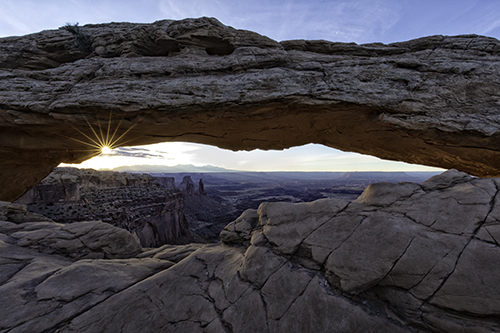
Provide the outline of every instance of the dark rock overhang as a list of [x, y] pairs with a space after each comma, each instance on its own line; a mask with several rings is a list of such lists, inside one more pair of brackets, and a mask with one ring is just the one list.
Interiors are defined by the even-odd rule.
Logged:
[[135, 145], [171, 141], [197, 142], [234, 150], [279, 149], [310, 143], [317, 143], [347, 151], [352, 151], [388, 159], [445, 168], [455, 168], [477, 176], [499, 176], [500, 41], [492, 38], [473, 35], [455, 36], [434, 36], [385, 45], [380, 43], [364, 44], [296, 40], [277, 42], [255, 33], [225, 26], [212, 17], [177, 21], [166, 20], [148, 24], [117, 23], [66, 27], [25, 36], [0, 38], [0, 200], [15, 200], [62, 162], [81, 162], [96, 153], [89, 138], [95, 139], [94, 131], [99, 135], [118, 138], [119, 145]]

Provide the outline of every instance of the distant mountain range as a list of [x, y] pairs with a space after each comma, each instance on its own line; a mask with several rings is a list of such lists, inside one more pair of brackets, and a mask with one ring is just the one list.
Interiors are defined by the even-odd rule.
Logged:
[[388, 181], [392, 181], [396, 179], [398, 181], [411, 181], [415, 178], [405, 172], [345, 172], [339, 179], [352, 180], [367, 180]]
[[[217, 177], [222, 177], [233, 180], [238, 179], [240, 180], [244, 178], [248, 181], [255, 181], [258, 179], [265, 181], [291, 179], [301, 180], [310, 179], [336, 179], [350, 181], [363, 180], [375, 180], [379, 182], [389, 181], [390, 182], [402, 182], [406, 181], [413, 182], [420, 182], [442, 172], [425, 172], [380, 171], [366, 172], [362, 171], [354, 172], [318, 172], [280, 171], [276, 172], [256, 171], [248, 171], [232, 170], [209, 165], [201, 166], [188, 165], [165, 166], [159, 165], [144, 165], [124, 166], [113, 169], [113, 171], [136, 173], [147, 173], [156, 176], [172, 176], [175, 174], [180, 177], [189, 174], [197, 174], [218, 173]], [[208, 177], [205, 174], [204, 178]]]
[[183, 173], [187, 172], [198, 173], [223, 172], [241, 172], [243, 171], [232, 170], [226, 169], [219, 167], [209, 165], [201, 166], [195, 166], [190, 164], [188, 165], [165, 166], [163, 165], [141, 165], [125, 166], [114, 168], [113, 171], [123, 172], [138, 173]]

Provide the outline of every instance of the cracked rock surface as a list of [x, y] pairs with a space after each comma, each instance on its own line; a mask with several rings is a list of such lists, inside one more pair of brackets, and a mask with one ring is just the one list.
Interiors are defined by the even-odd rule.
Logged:
[[278, 149], [313, 143], [399, 161], [461, 170], [476, 176], [500, 176], [499, 130], [500, 78], [500, 42], [493, 38], [474, 35], [450, 36], [433, 36], [385, 45], [380, 43], [363, 44], [297, 40], [277, 42], [253, 32], [231, 28], [210, 17], [177, 21], [165, 20], [149, 24], [115, 23], [62, 28], [19, 37], [0, 38], [0, 200], [13, 201], [46, 176], [61, 162], [78, 162], [89, 158], [93, 152], [89, 137], [96, 141], [91, 125], [96, 133], [116, 133], [117, 145], [135, 145], [174, 141], [196, 142], [233, 150]]
[[408, 183], [370, 185], [357, 200], [350, 202], [333, 199], [323, 199], [308, 203], [262, 203], [258, 210], [248, 210], [224, 229], [221, 244], [166, 245], [155, 249], [141, 249], [135, 239], [115, 227], [99, 222], [87, 222], [62, 225], [23, 210], [22, 206], [4, 203], [0, 207], [0, 332], [329, 332], [500, 332], [500, 271], [500, 203], [498, 193], [500, 180], [474, 178], [455, 170], [450, 170], [419, 185]]

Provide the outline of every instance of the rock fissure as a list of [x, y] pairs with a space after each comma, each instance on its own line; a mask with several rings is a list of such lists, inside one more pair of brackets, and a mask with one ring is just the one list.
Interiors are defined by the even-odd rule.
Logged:
[[328, 255], [326, 256], [324, 261], [320, 264], [324, 267], [329, 258], [333, 255], [333, 253], [337, 250], [354, 235], [356, 231], [367, 217], [368, 216], [363, 216], [361, 220], [352, 231], [348, 237], [343, 240], [340, 244], [330, 251]]
[[282, 267], [286, 264], [287, 264], [290, 259], [288, 256], [288, 258], [280, 263], [276, 268], [276, 266], [271, 268], [273, 270], [269, 272], [269, 273], [265, 280], [256, 282], [258, 281], [243, 280], [245, 281], [250, 284], [251, 284], [251, 286], [257, 289], [261, 289], [276, 272]]
[[233, 331], [233, 330], [230, 324], [224, 321], [222, 317], [222, 314], [219, 314], [219, 316], [205, 326], [206, 327], [210, 326], [211, 324], [216, 322], [216, 320], [220, 320], [221, 324], [222, 324], [222, 328], [224, 331], [224, 333], [232, 333]]
[[[288, 260], [290, 260], [296, 256], [301, 246], [306, 239], [313, 233], [319, 229], [324, 225], [330, 222], [343, 211], [347, 208], [348, 204], [346, 206], [329, 219], [324, 222], [320, 224], [315, 228], [309, 231], [308, 232], [305, 236], [301, 236], [302, 238], [296, 247], [295, 251], [289, 255]], [[264, 237], [266, 237], [265, 234]], [[272, 244], [271, 241], [270, 244]]]
[[[5, 284], [9, 283], [9, 282], [13, 281], [13, 280], [19, 272], [21, 272], [28, 264], [21, 260], [18, 260], [19, 262], [23, 264], [23, 266], [18, 268], [18, 270], [14, 272], [11, 273], [10, 276], [8, 275], [1, 280], [0, 279], [0, 283]], [[10, 257], [9, 259], [11, 260]]]
[[431, 223], [428, 227], [435, 231], [441, 231], [439, 230], [432, 229], [433, 225], [438, 221], [438, 218], [436, 218], [436, 220], [435, 218], [433, 222], [431, 222]]
[[387, 272], [379, 281], [381, 281], [385, 279], [392, 271], [397, 264], [404, 256], [409, 248], [416, 237], [416, 236], [411, 238], [408, 244], [404, 249], [400, 256], [394, 261], [392, 265]]
[[441, 290], [449, 278], [452, 276], [456, 269], [460, 258], [474, 237], [472, 235], [467, 242], [458, 255], [454, 263], [453, 268], [448, 274], [444, 277], [439, 285], [429, 297], [424, 300], [425, 303], [431, 303], [432, 305], [432, 300], [435, 295]]
[[[229, 304], [225, 307], [219, 308], [215, 302], [215, 300], [211, 297], [212, 300], [214, 300], [214, 307], [218, 314], [220, 315], [230, 306], [236, 302], [234, 302], [230, 301], [227, 297], [227, 292], [225, 289], [223, 280], [217, 277], [213, 277], [206, 281], [209, 283], [216, 281], [218, 285], [218, 287], [222, 290], [224, 298], [224, 301], [228, 303]], [[209, 295], [208, 291], [206, 291], [208, 296]]]
[[[49, 315], [54, 312], [57, 317], [57, 312], [61, 311], [65, 306], [73, 304], [79, 300], [77, 299], [82, 299], [86, 303], [87, 296], [90, 294], [97, 296], [101, 296], [109, 292], [108, 295], [94, 303], [88, 305], [83, 307], [80, 311], [74, 313], [69, 316], [63, 321], [52, 327], [45, 330], [47, 332], [53, 332], [67, 325], [74, 319], [88, 312], [92, 311], [101, 304], [106, 302], [112, 297], [126, 291], [131, 288], [137, 285], [158, 273], [160, 273], [157, 271], [127, 286], [120, 290], [104, 290], [101, 292], [96, 292], [95, 290], [91, 290], [86, 293], [81, 295], [74, 299], [66, 301], [64, 300], [57, 300], [58, 304], [49, 312], [44, 313], [39, 315], [38, 318], [42, 318]], [[152, 296], [143, 292], [145, 298], [146, 297], [153, 301], [150, 303], [154, 304]], [[37, 318], [33, 318], [29, 320], [36, 325]], [[59, 269], [50, 276], [45, 279], [46, 280], [62, 269]], [[25, 322], [17, 327], [21, 327], [28, 322]], [[161, 298], [157, 300], [161, 302]]]
[[241, 282], [246, 284], [247, 285], [243, 292], [242, 291], [241, 295], [232, 302], [230, 300], [229, 302], [233, 304], [240, 300], [250, 289], [254, 288], [253, 284], [248, 281], [242, 277], [240, 271], [238, 270], [236, 274], [237, 277]]
[[[404, 325], [400, 321], [390, 317], [387, 315], [386, 311], [388, 304], [382, 301], [374, 299], [368, 295], [368, 290], [358, 295], [353, 295], [335, 287], [328, 283], [328, 279], [321, 275], [320, 283], [321, 287], [325, 289], [331, 296], [345, 300], [355, 306], [349, 312], [344, 314], [340, 320], [339, 324], [332, 325], [329, 330], [334, 330], [335, 327], [342, 327], [342, 323], [350, 320], [350, 316], [353, 311], [356, 312], [358, 306], [372, 321], [376, 317], [380, 317], [381, 315], [389, 322], [393, 323], [398, 327], [402, 328]], [[383, 307], [383, 311], [381, 311], [381, 304]]]
[[[433, 222], [432, 221], [430, 225], [426, 225], [421, 222], [420, 222], [415, 219], [409, 214], [405, 212], [404, 212], [400, 215], [403, 216], [404, 216], [404, 218], [408, 219], [416, 224], [425, 226], [431, 228], [433, 224], [437, 221], [437, 217]], [[392, 212], [393, 214], [395, 213], [393, 212]]]
[[493, 185], [494, 185], [496, 190], [495, 194], [490, 197], [492, 197], [490, 203], [490, 208], [485, 217], [484, 220], [479, 223], [473, 232], [473, 235], [476, 235], [480, 229], [484, 226], [488, 219], [491, 215], [495, 207], [496, 202], [500, 192], [498, 185], [494, 180], [493, 182], [492, 181]]
[[[15, 282], [18, 277], [17, 275], [19, 274], [23, 274], [25, 269], [31, 269], [30, 265], [33, 265], [37, 263], [38, 258], [33, 258], [29, 260], [29, 261], [26, 265], [7, 280], [3, 283], [6, 284], [14, 282]], [[61, 269], [59, 268], [60, 269], [56, 269], [52, 272], [46, 273], [48, 272], [44, 272], [44, 274], [33, 281], [33, 282], [35, 286], [40, 284], [52, 276], [52, 273], [55, 273]]]
[[[451, 252], [455, 250], [455, 248], [453, 248], [447, 252], [438, 260], [437, 260], [427, 272], [423, 274], [422, 275], [421, 279], [412, 286], [406, 290], [414, 297], [418, 299], [420, 299], [418, 296], [412, 293], [412, 289], [413, 289], [420, 285], [428, 276], [435, 268], [437, 266], [441, 263], [443, 259], [447, 257]], [[426, 300], [422, 299], [420, 300], [424, 301]]]
[[480, 240], [483, 241], [494, 244], [500, 247], [500, 245], [497, 240], [496, 240], [492, 234], [488, 229], [489, 228], [484, 228], [491, 238], [492, 240], [493, 238], [493, 242], [490, 242], [486, 240]]
[[313, 276], [312, 276], [310, 280], [304, 288], [300, 293], [300, 294], [295, 297], [295, 298], [284, 311], [282, 315], [279, 317], [274, 319], [277, 321], [281, 320], [287, 313], [294, 305], [297, 301], [300, 298], [304, 295], [306, 291], [309, 286], [313, 281], [316, 274]]
[[[423, 313], [430, 312], [433, 310], [436, 311], [445, 311], [452, 315], [462, 318], [463, 317], [467, 318], [470, 320], [478, 319], [483, 320], [484, 316], [483, 315], [479, 315], [473, 312], [463, 311], [459, 311], [442, 306], [435, 304], [431, 304], [429, 305], [433, 308], [429, 309], [427, 307], [426, 311], [421, 310]], [[491, 322], [495, 324], [497, 329], [500, 328], [500, 316], [489, 316], [487, 320], [489, 322]], [[492, 298], [489, 300], [493, 301], [497, 299]]]
[[271, 332], [270, 329], [269, 322], [270, 322], [268, 306], [263, 296], [261, 291], [259, 289], [259, 294], [258, 292], [261, 301], [263, 305], [263, 309], [265, 316], [266, 327], [265, 328], [265, 332]]
[[[44, 317], [52, 315], [58, 312], [62, 311], [65, 306], [70, 305], [74, 302], [78, 302], [78, 299], [85, 300], [90, 293], [90, 295], [99, 296], [103, 294], [98, 294], [93, 291], [91, 291], [72, 300], [65, 301], [63, 300], [58, 300], [58, 304], [53, 308], [46, 312], [41, 314], [34, 318], [31, 318], [27, 321], [20, 324], [16, 328], [21, 328], [26, 324], [31, 322], [35, 324], [39, 321], [43, 319]], [[93, 309], [93, 307], [103, 302], [114, 294], [110, 294], [109, 296], [104, 299], [99, 303], [91, 304], [84, 308], [79, 312], [69, 317], [65, 320], [61, 322], [56, 325], [46, 329], [42, 332], [54, 332], [68, 324], [71, 320], [84, 313]]]
[[221, 315], [220, 310], [216, 307], [214, 298], [213, 298], [209, 295], [208, 288], [208, 284], [212, 279], [213, 281], [213, 276], [211, 276], [208, 270], [208, 266], [206, 262], [202, 259], [198, 257], [195, 257], [195, 259], [203, 264], [203, 269], [205, 273], [206, 277], [206, 281], [201, 281], [201, 280], [200, 276], [196, 275], [190, 275], [190, 277], [195, 278], [199, 289], [203, 292], [199, 294], [201, 296], [211, 303], [214, 309], [219, 315], [220, 316]]

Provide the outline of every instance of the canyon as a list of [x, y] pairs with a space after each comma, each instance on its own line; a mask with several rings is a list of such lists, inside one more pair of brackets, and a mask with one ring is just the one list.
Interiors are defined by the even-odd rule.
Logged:
[[[135, 332], [139, 331], [214, 332], [500, 332], [499, 276], [500, 236], [499, 170], [500, 42], [493, 38], [474, 35], [427, 37], [385, 45], [296, 40], [278, 42], [252, 32], [227, 27], [214, 18], [164, 20], [149, 24], [117, 23], [66, 27], [25, 36], [0, 38], [0, 201], [0, 263], [0, 332]], [[132, 232], [102, 221], [57, 222], [41, 214], [29, 212], [24, 205], [13, 203], [49, 174], [60, 162], [79, 162], [98, 154], [99, 139], [118, 145], [135, 145], [171, 141], [199, 142], [233, 150], [280, 149], [312, 142], [384, 158], [451, 169], [418, 184], [410, 182], [370, 184], [357, 199], [326, 198], [308, 202], [267, 202], [245, 211], [221, 231], [219, 244], [195, 243], [144, 248]], [[71, 185], [72, 177], [53, 178], [64, 189], [52, 195], [71, 201], [80, 196]], [[160, 210], [166, 219], [179, 207], [174, 206]], [[184, 191], [194, 193], [194, 185], [186, 179]]]
[[[99, 220], [129, 231], [137, 238], [143, 247], [157, 247], [167, 244], [184, 244], [194, 242], [219, 242], [222, 229], [249, 208], [257, 209], [262, 202], [307, 202], [329, 197], [354, 200], [359, 196], [365, 187], [372, 183], [380, 181], [393, 182], [407, 181], [417, 183], [422, 182], [435, 173], [373, 172], [350, 173], [338, 172], [224, 172], [223, 168], [216, 172], [200, 173], [187, 172], [171, 173], [153, 173], [101, 171], [66, 167], [58, 167], [39, 183], [15, 202], [26, 205], [29, 212], [41, 214], [59, 223], [68, 223]], [[129, 167], [133, 170], [139, 167]]]
[[[19, 199], [15, 203], [26, 204], [29, 212], [41, 213], [59, 223], [70, 223], [84, 221], [99, 220], [126, 230], [136, 237], [143, 247], [156, 247], [166, 244], [184, 244], [194, 242], [204, 242], [218, 238], [218, 234], [227, 223], [231, 221], [234, 214], [230, 207], [225, 207], [218, 202], [207, 197], [201, 179], [199, 183], [200, 189], [194, 191], [194, 184], [190, 177], [186, 176], [177, 188], [173, 177], [156, 178], [146, 174], [137, 174], [108, 171], [97, 171], [92, 169], [56, 168], [53, 172]], [[200, 229], [200, 222], [193, 216], [204, 212], [208, 212], [209, 217], [215, 219], [218, 223], [212, 223], [216, 226], [215, 234], [201, 231], [197, 233], [190, 230]]]

